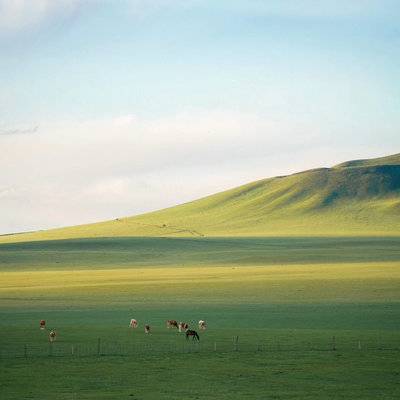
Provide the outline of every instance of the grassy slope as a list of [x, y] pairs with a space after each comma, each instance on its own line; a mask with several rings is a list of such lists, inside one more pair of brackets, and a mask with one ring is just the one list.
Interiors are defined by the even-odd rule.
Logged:
[[354, 160], [342, 163], [334, 167], [338, 168], [343, 167], [368, 166], [389, 165], [399, 165], [400, 163], [400, 153], [399, 153], [388, 156], [371, 159], [366, 159]]
[[17, 235], [0, 236], [0, 242], [8, 242], [89, 237], [134, 236], [297, 236], [310, 235], [400, 235], [400, 154], [391, 156], [372, 160], [356, 160], [330, 168], [317, 169], [287, 176], [271, 178], [255, 182], [195, 201], [167, 209], [133, 217], [123, 218], [99, 223]]

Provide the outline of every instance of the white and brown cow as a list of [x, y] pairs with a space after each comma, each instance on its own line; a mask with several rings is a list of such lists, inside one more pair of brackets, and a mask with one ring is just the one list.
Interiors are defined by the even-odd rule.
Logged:
[[178, 324], [176, 320], [167, 320], [166, 325], [167, 323], [167, 328], [175, 328], [179, 329]]
[[206, 330], [207, 326], [205, 321], [204, 320], [200, 320], [198, 323], [199, 329], [202, 330]]
[[46, 327], [46, 321], [44, 320], [40, 320], [40, 329], [44, 330]]
[[49, 336], [49, 341], [52, 342], [56, 341], [56, 337], [57, 335], [55, 330], [54, 329], [50, 331]]
[[129, 327], [134, 329], [138, 327], [138, 323], [136, 319], [131, 319], [129, 326]]
[[189, 325], [188, 324], [183, 322], [179, 322], [178, 328], [179, 332], [185, 332], [189, 329]]

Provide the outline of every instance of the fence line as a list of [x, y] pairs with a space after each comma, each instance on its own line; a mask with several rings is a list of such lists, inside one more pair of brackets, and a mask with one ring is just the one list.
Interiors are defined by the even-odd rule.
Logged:
[[84, 357], [129, 356], [140, 354], [194, 353], [206, 353], [247, 352], [296, 352], [300, 351], [321, 352], [354, 351], [362, 352], [371, 351], [400, 351], [399, 343], [387, 345], [378, 340], [374, 341], [364, 341], [360, 339], [353, 341], [346, 341], [340, 342], [339, 338], [334, 336], [324, 342], [318, 341], [317, 343], [310, 341], [286, 342], [281, 338], [269, 339], [264, 341], [246, 342], [239, 341], [239, 337], [235, 336], [232, 341], [226, 340], [218, 340], [198, 342], [137, 343], [112, 341], [105, 341], [99, 338], [91, 343], [71, 343], [67, 342], [37, 343], [29, 343], [15, 344], [0, 347], [0, 358], [28, 358], [51, 357], [68, 357], [75, 358]]

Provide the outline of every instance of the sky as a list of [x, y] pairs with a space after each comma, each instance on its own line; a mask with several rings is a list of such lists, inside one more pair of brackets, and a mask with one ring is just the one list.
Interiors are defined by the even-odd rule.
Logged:
[[138, 214], [178, 204], [259, 179], [322, 166], [331, 166], [346, 160], [375, 157], [400, 152], [400, 8], [397, 0], [184, 0], [0, 0], [0, 234], [79, 224]]

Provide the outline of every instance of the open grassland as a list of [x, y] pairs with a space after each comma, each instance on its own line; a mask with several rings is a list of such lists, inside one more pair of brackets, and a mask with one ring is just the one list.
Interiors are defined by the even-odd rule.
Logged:
[[[30, 360], [15, 361], [4, 370], [2, 384], [5, 388], [18, 374], [19, 384], [13, 392], [7, 392], [7, 399], [99, 399], [261, 399], [398, 399], [398, 362], [395, 357], [382, 353], [299, 352], [295, 353], [255, 353], [205, 354], [173, 354], [162, 357], [151, 355], [144, 355], [139, 358], [131, 357]], [[46, 375], [46, 384], [42, 379]]]
[[[237, 400], [248, 399], [381, 399], [390, 400], [399, 398], [398, 378], [399, 380], [398, 354], [390, 354], [383, 352], [307, 352], [272, 352], [197, 354], [172, 354], [162, 357], [149, 354], [138, 357], [100, 357], [96, 358], [17, 360], [2, 368], [2, 389], [13, 385], [13, 391], [7, 390], [3, 399], [58, 399], [62, 400], [79, 399], [155, 399], [233, 399]], [[18, 386], [14, 381], [18, 375]]]
[[[0, 245], [0, 391], [2, 399], [250, 399], [395, 399], [400, 397], [400, 238], [112, 238], [6, 244]], [[209, 329], [201, 334], [200, 344], [187, 343], [183, 335], [165, 327], [165, 319], [184, 320], [194, 327], [199, 319], [206, 319]], [[39, 330], [39, 319], [46, 319], [49, 328], [56, 328], [59, 335], [56, 343], [50, 347], [47, 340], [48, 332]], [[141, 326], [135, 331], [128, 328], [130, 318], [137, 318]], [[145, 322], [152, 326], [152, 335], [142, 333]]]
[[399, 261], [400, 237], [360, 237], [351, 238], [345, 237], [323, 238], [314, 237], [280, 238], [257, 237], [249, 238], [178, 238], [127, 237], [123, 238], [101, 238], [0, 244], [0, 271], [41, 270], [58, 270], [149, 267], [251, 266], [306, 264], [349, 263]]
[[61, 306], [68, 303], [76, 307], [102, 303], [110, 305], [146, 304], [150, 303], [182, 304], [189, 301], [195, 305], [209, 305], [224, 302], [231, 304], [259, 304], [297, 302], [383, 302], [400, 298], [399, 288], [400, 274], [399, 262], [382, 263], [305, 265], [250, 267], [152, 268], [87, 270], [63, 271], [40, 271], [0, 272], [1, 284], [0, 292], [3, 305], [28, 307], [29, 303], [37, 299], [38, 305], [47, 300], [48, 306]]

